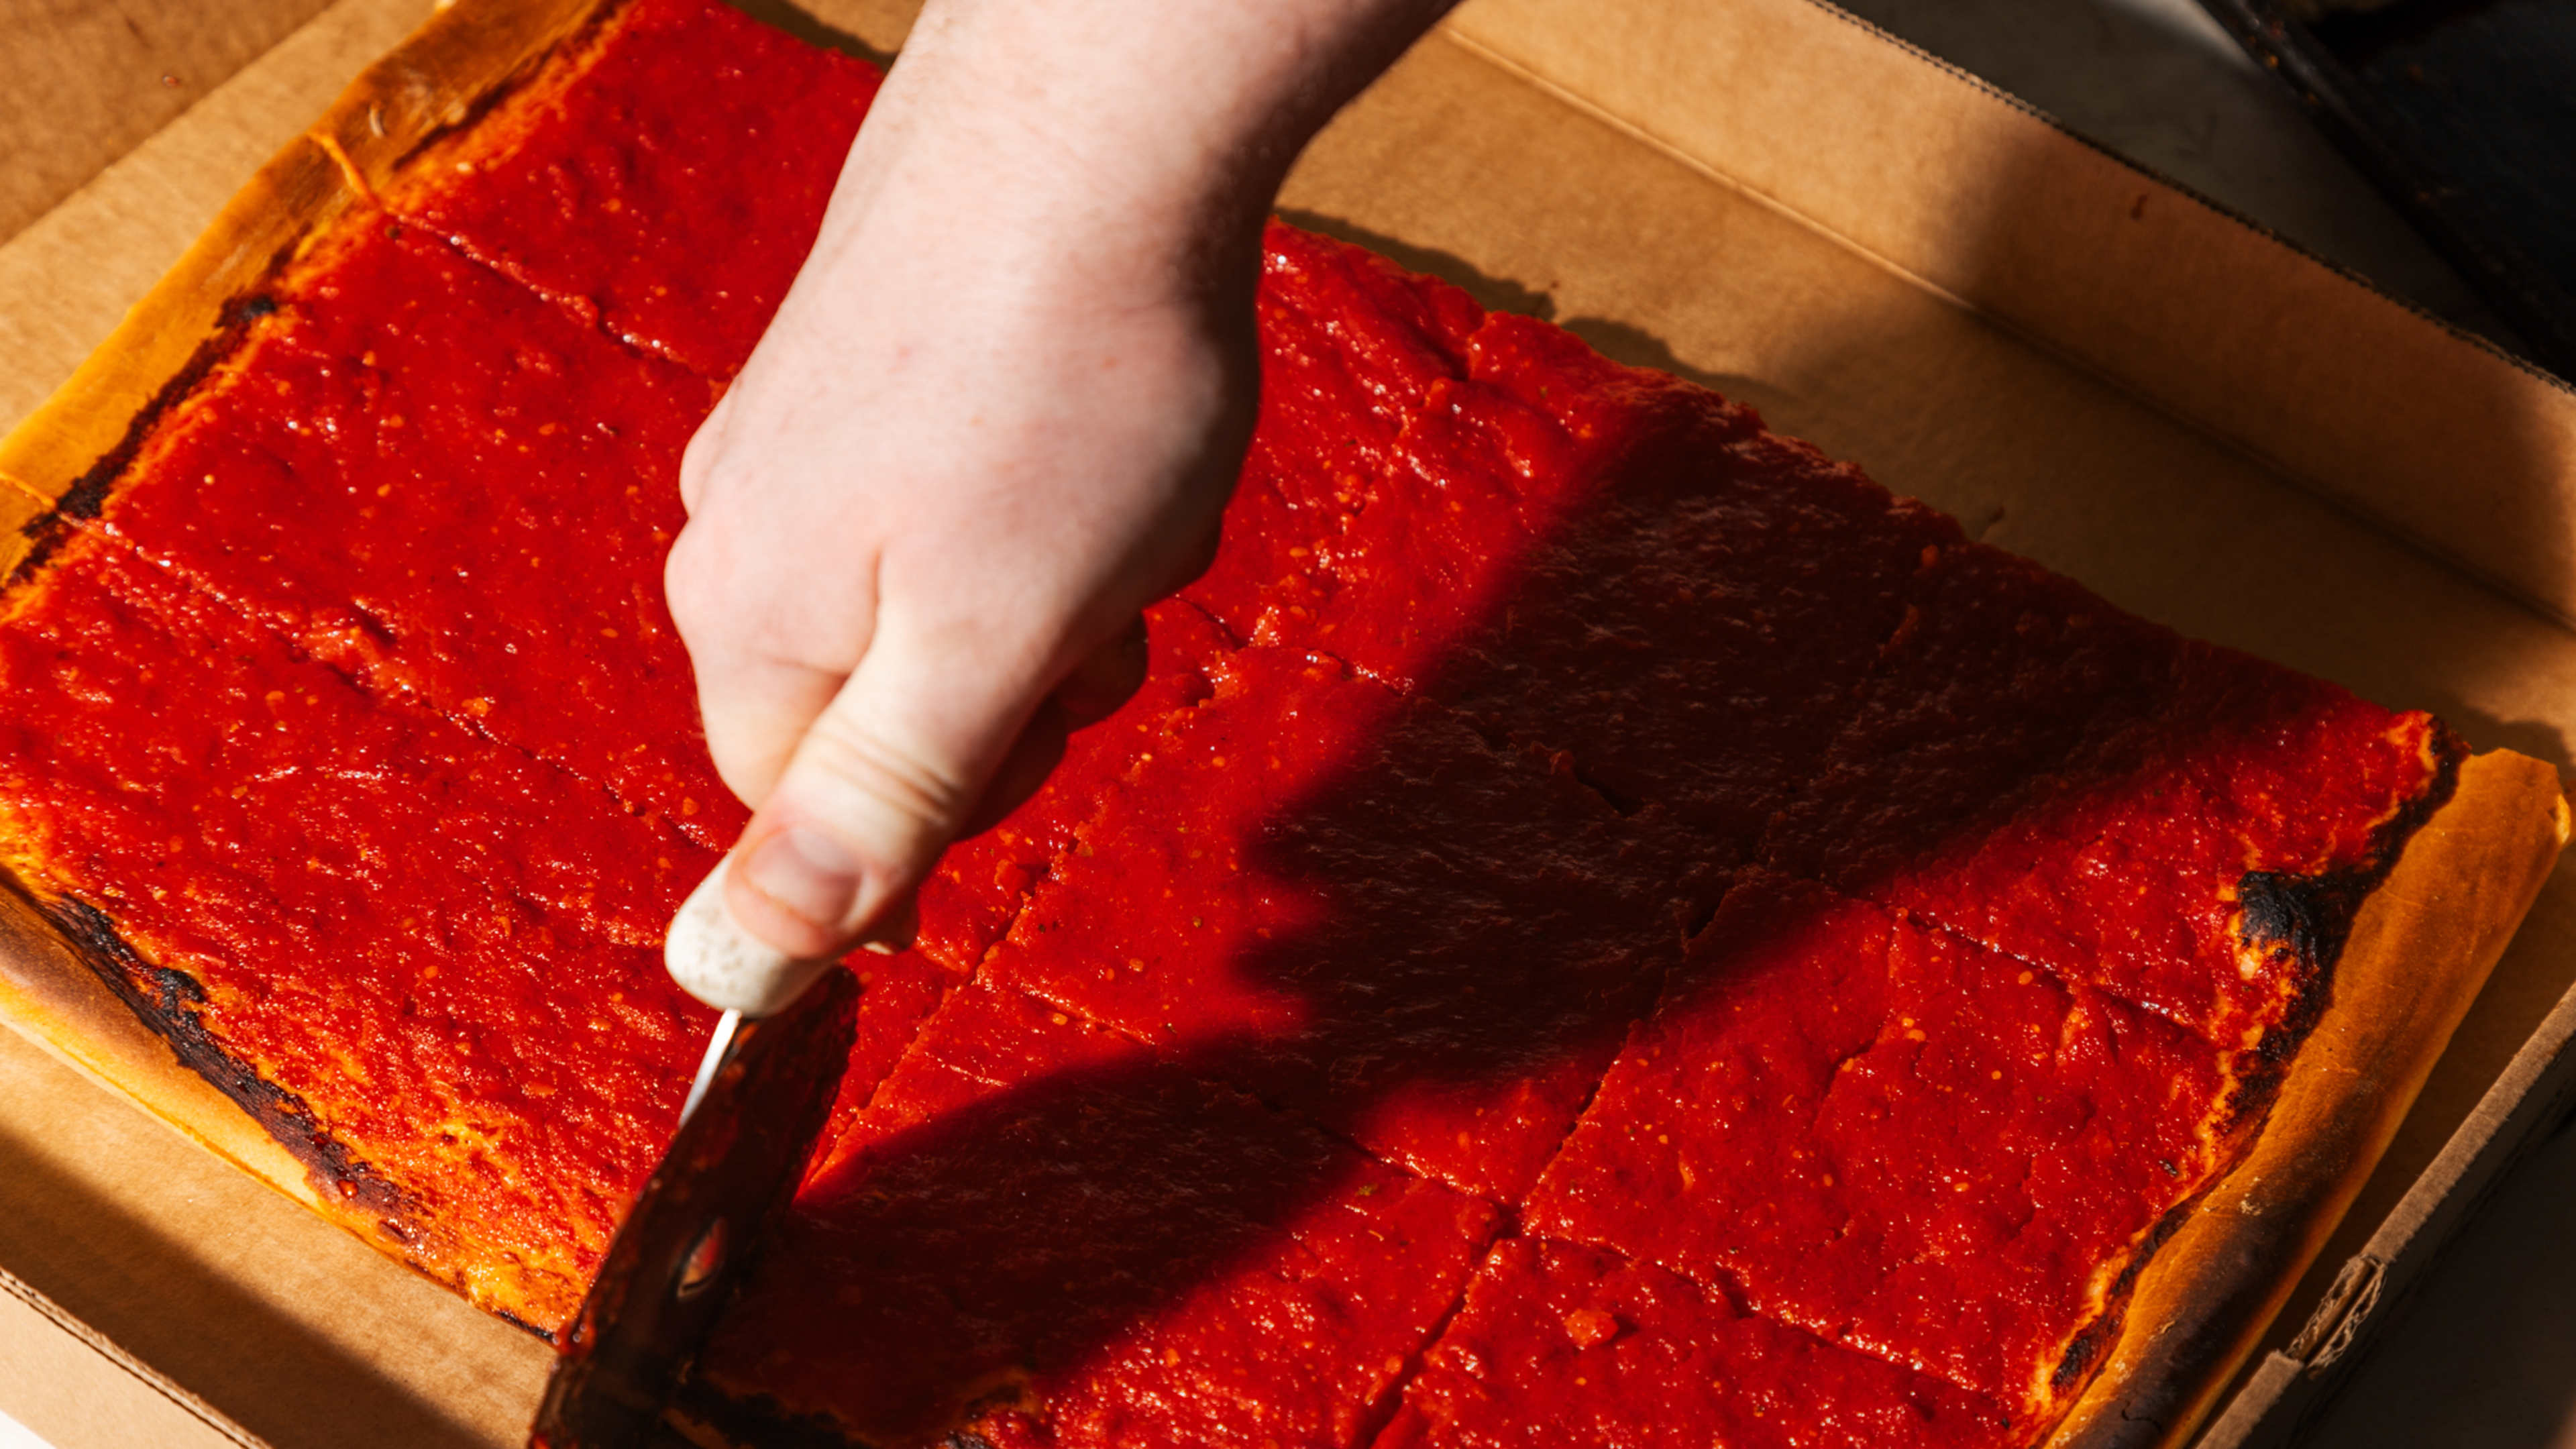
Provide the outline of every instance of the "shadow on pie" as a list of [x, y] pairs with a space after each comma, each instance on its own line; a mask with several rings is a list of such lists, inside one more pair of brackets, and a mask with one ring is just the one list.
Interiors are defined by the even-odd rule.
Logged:
[[1487, 534], [1461, 541], [1443, 503], [1506, 473], [1467, 465], [1561, 358], [1497, 318], [1490, 388], [1458, 387], [1450, 437], [1411, 427], [1377, 492], [1338, 525], [1339, 555], [1239, 643], [1181, 663], [1206, 679], [1099, 799], [970, 985], [950, 997], [806, 1187], [752, 1286], [706, 1353], [687, 1413], [765, 1442], [793, 1422], [875, 1443], [1205, 1441], [1349, 1442], [1387, 1421], [1408, 1378], [1428, 1401], [1476, 1350], [1441, 1327], [1472, 1277], [1464, 1335], [1505, 1316], [1528, 1280], [1476, 1266], [1499, 1234], [1568, 1243], [1695, 1284], [1707, 1314], [1785, 1326], [1803, 1346], [1783, 1403], [1851, 1393], [1908, 1437], [1947, 1443], [2047, 1423], [2088, 1381], [2139, 1262], [2257, 1125], [2365, 890], [2448, 789], [2459, 746], [2437, 725], [2138, 621], [1694, 393], [1647, 380], [1573, 421], [1555, 473], [1477, 511]]

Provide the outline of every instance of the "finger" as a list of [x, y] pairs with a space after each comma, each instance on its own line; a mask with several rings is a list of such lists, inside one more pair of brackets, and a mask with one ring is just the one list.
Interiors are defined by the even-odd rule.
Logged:
[[777, 647], [783, 641], [833, 637], [857, 659], [873, 622], [868, 589], [852, 591], [837, 620], [820, 616], [821, 601], [783, 598], [745, 583], [752, 576], [736, 563], [726, 535], [695, 524], [681, 533], [665, 565], [665, 590], [672, 616], [692, 659], [706, 744], [720, 776], [736, 796], [757, 809], [770, 794], [805, 733], [846, 683], [849, 670], [828, 660], [802, 659]]
[[897, 907], [883, 914], [864, 931], [859, 944], [872, 953], [889, 955], [912, 948], [916, 942], [919, 926], [917, 900], [907, 899]]
[[959, 839], [988, 831], [1036, 793], [1064, 756], [1070, 731], [1109, 717], [1142, 687], [1148, 668], [1147, 631], [1141, 614], [1114, 639], [1075, 668], [1050, 696], [1040, 702], [958, 834]]
[[1109, 642], [1077, 664], [1058, 685], [1052, 697], [1062, 711], [1065, 729], [1077, 729], [1113, 715], [1143, 684], [1149, 667], [1148, 633], [1141, 613]]
[[956, 834], [961, 838], [976, 835], [995, 826], [1036, 792], [1062, 759], [1071, 727], [1061, 703], [1053, 697], [1041, 702], [996, 771], [975, 808]]
[[698, 679], [701, 720], [710, 754], [726, 787], [755, 811], [767, 801], [791, 762], [799, 742], [846, 682], [847, 676], [803, 665], [760, 658], [714, 658]]
[[[1221, 550], [1223, 541], [1223, 520], [1221, 516], [1211, 520], [1199, 534], [1188, 552], [1179, 563], [1166, 594], [1174, 594], [1205, 575], [1215, 562]], [[1230, 497], [1241, 467], [1239, 450], [1227, 465], [1223, 477], [1227, 486], [1218, 499]]]
[[1046, 682], [1043, 652], [1003, 645], [974, 621], [957, 620], [937, 629], [912, 628], [889, 611], [881, 620], [864, 660], [807, 731], [741, 842], [726, 899], [746, 931], [799, 958], [837, 954], [900, 904], [967, 819], [1011, 744], [1021, 733]]

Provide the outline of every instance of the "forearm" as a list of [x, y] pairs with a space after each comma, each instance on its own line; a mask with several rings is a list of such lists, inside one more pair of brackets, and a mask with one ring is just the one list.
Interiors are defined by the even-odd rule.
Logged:
[[1201, 286], [1230, 280], [1291, 162], [1311, 135], [1455, 0], [931, 0], [911, 36], [846, 175], [835, 213], [862, 209], [888, 188], [950, 195], [968, 178], [983, 189], [975, 208], [984, 226], [1025, 226], [1027, 244], [1071, 249], [1138, 270], [1102, 283]]

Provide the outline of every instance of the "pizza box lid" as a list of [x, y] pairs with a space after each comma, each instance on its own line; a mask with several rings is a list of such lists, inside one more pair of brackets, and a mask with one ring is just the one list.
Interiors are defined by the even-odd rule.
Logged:
[[2392, 9], [2378, 5], [2322, 4], [2315, 0], [2202, 0], [2203, 4], [2312, 116], [2344, 153], [2512, 327], [2531, 354], [2562, 373], [2576, 366], [2576, 204], [2576, 112], [2560, 102], [2571, 66], [2576, 66], [2576, 14], [2547, 0]]
[[[1616, 358], [1683, 373], [1760, 407], [1768, 419], [2153, 619], [2332, 678], [2387, 704], [2434, 708], [2480, 749], [2507, 746], [2565, 767], [2576, 713], [2576, 401], [2566, 386], [2080, 140], [2018, 103], [1815, 0], [1472, 1], [1318, 140], [1282, 195], [1290, 216], [1464, 283], [1492, 305], [1549, 316]], [[270, 1192], [12, 1035], [0, 1038], [0, 1409], [66, 1449], [141, 1443], [516, 1445], [550, 1354]], [[0, 188], [0, 427], [26, 414], [73, 370], [253, 171], [431, 11], [429, 0], [135, 0], [113, 26], [81, 12], [0, 29], [8, 70], [69, 89], [1, 116], [15, 153], [43, 156]], [[2338, 1233], [2297, 1288], [2204, 1444], [2275, 1443], [2576, 1072], [2576, 889], [2563, 869], [2546, 890]], [[890, 52], [908, 22], [903, 0], [742, 1], [808, 35]]]

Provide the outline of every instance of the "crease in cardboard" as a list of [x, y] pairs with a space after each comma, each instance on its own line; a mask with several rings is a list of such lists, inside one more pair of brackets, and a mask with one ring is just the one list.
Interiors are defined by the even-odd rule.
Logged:
[[0, 1293], [18, 1301], [124, 1374], [241, 1449], [269, 1449], [266, 1441], [248, 1432], [198, 1397], [123, 1349], [106, 1336], [55, 1304], [51, 1299], [0, 1266]]

